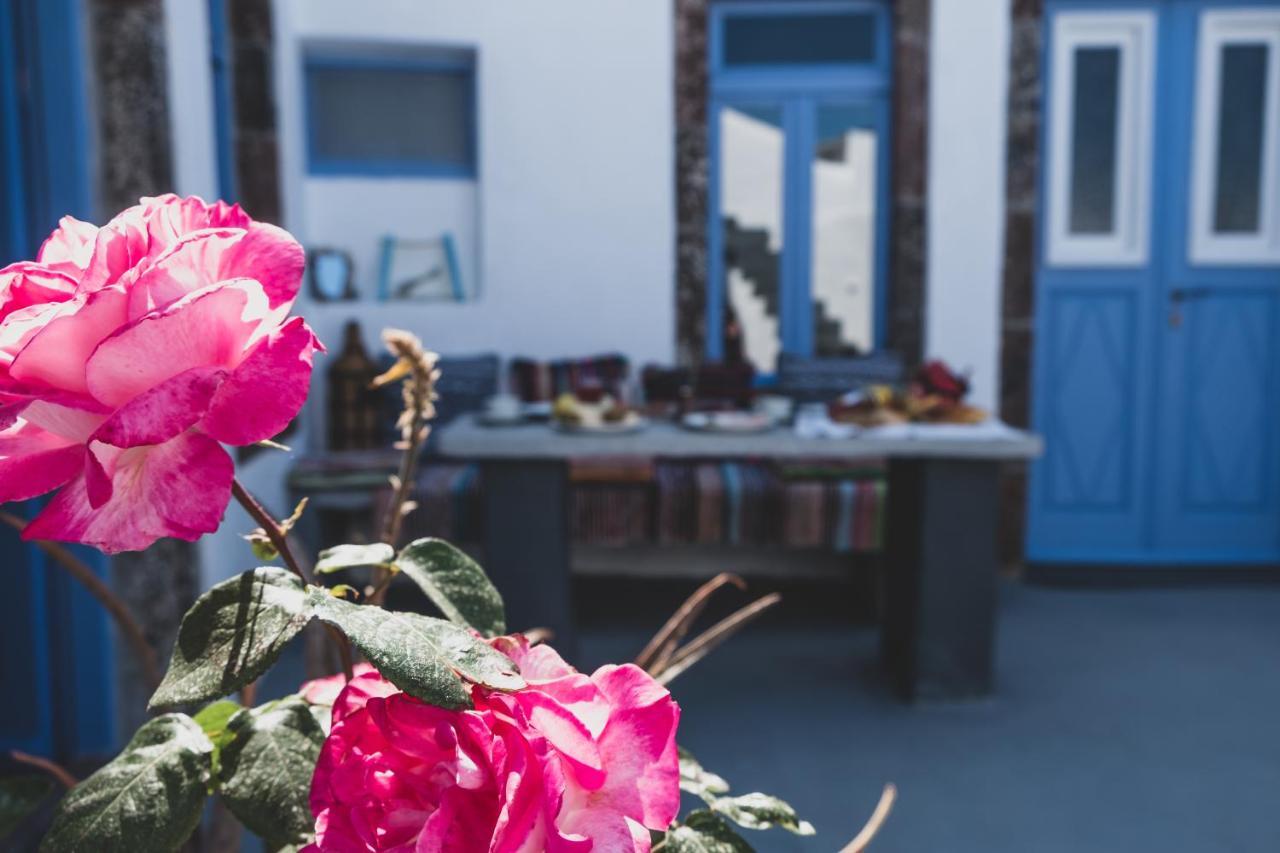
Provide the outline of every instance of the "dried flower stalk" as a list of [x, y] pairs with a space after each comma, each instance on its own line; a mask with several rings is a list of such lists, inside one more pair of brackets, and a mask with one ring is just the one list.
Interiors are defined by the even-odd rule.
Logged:
[[[398, 472], [390, 478], [394, 495], [382, 523], [381, 541], [394, 546], [399, 538], [404, 517], [417, 506], [408, 498], [415, 479], [415, 472], [421, 448], [429, 435], [428, 421], [435, 416], [435, 384], [440, 375], [437, 365], [439, 356], [425, 349], [415, 335], [403, 330], [387, 329], [383, 331], [383, 340], [388, 349], [397, 359], [395, 364], [371, 383], [372, 387], [377, 388], [402, 380], [404, 407], [397, 421], [402, 436], [395, 446], [403, 451]], [[370, 603], [380, 604], [385, 597], [389, 577], [377, 577], [373, 585]]]

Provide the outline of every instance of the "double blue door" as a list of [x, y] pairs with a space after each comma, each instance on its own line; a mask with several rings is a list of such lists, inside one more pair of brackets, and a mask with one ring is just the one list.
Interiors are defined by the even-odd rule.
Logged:
[[1123, 4], [1062, 0], [1046, 7], [1044, 162], [1037, 288], [1033, 423], [1046, 437], [1046, 455], [1033, 469], [1029, 492], [1028, 557], [1036, 561], [1175, 564], [1280, 563], [1280, 118], [1280, 3], [1167, 0]]

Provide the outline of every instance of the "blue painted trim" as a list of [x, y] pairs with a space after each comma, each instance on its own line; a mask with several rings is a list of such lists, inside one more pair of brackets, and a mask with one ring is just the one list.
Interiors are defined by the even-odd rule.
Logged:
[[221, 199], [231, 203], [238, 198], [238, 179], [234, 132], [234, 119], [231, 74], [231, 52], [226, 0], [208, 0], [211, 75], [213, 91], [214, 121], [217, 173], [217, 190]]
[[[784, 149], [783, 216], [783, 247], [780, 262], [779, 330], [784, 351], [810, 356], [814, 349], [811, 290], [812, 248], [811, 222], [812, 214], [811, 164], [816, 143], [816, 113], [821, 104], [866, 104], [875, 116], [870, 128], [877, 134], [877, 204], [874, 270], [875, 282], [873, 332], [876, 347], [886, 339], [888, 318], [891, 150], [891, 45], [887, 6], [875, 0], [813, 0], [805, 2], [760, 2], [756, 0], [735, 0], [711, 5], [709, 29], [710, 96], [708, 107], [709, 172], [708, 176], [706, 358], [713, 361], [723, 359], [724, 298], [724, 249], [720, 221], [721, 169], [719, 115], [724, 107], [775, 105], [783, 110]], [[860, 68], [812, 66], [785, 66], [762, 71], [723, 68], [722, 23], [731, 14], [788, 14], [798, 11], [868, 11], [877, 14], [877, 65]]]
[[452, 234], [446, 232], [442, 237], [447, 267], [449, 271], [452, 290], [455, 300], [460, 302], [465, 301], [465, 290], [462, 283], [455, 245]]
[[392, 235], [388, 234], [382, 237], [380, 247], [379, 281], [378, 288], [378, 299], [382, 302], [390, 301], [390, 280], [392, 256], [396, 239]]
[[0, 267], [30, 254], [27, 232], [27, 205], [25, 180], [22, 167], [23, 159], [20, 109], [16, 81], [18, 77], [17, 45], [11, 12], [0, 9], [0, 175], [3, 179], [4, 197], [0, 201], [0, 254]]
[[[475, 180], [478, 176], [478, 93], [476, 57], [413, 59], [407, 57], [381, 58], [368, 56], [330, 55], [306, 55], [303, 60], [304, 114], [308, 174], [320, 176], [408, 177]], [[343, 69], [431, 72], [462, 77], [469, 83], [468, 90], [467, 164], [462, 164], [419, 158], [394, 159], [390, 158], [350, 159], [327, 157], [319, 153], [316, 136], [317, 130], [312, 119], [316, 112], [315, 94], [311, 81], [311, 72], [317, 70], [339, 70]]]

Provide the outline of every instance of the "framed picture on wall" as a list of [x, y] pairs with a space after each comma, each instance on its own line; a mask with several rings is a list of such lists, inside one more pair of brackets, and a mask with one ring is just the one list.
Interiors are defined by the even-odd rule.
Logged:
[[307, 271], [308, 285], [311, 297], [318, 302], [350, 301], [356, 299], [357, 295], [354, 285], [354, 263], [351, 255], [343, 250], [331, 248], [314, 248], [307, 251]]
[[416, 302], [465, 301], [465, 291], [459, 273], [454, 242], [449, 233], [433, 238], [401, 238], [388, 235], [382, 239], [379, 297], [382, 301], [412, 301]]

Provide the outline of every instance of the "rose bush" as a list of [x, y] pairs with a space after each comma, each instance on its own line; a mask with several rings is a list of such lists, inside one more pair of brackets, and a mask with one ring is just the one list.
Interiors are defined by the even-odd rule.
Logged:
[[[307, 849], [320, 853], [362, 851], [450, 851], [454, 853], [500, 853], [649, 851], [651, 830], [665, 831], [678, 814], [680, 777], [675, 739], [680, 710], [667, 691], [636, 665], [604, 666], [589, 677], [568, 666], [550, 646], [531, 646], [522, 636], [496, 638], [491, 643], [515, 662], [528, 686], [511, 694], [474, 686], [472, 710], [452, 711], [434, 707], [403, 693], [370, 669], [357, 674], [333, 701], [332, 729], [321, 752], [312, 783], [311, 804], [316, 820], [315, 843]], [[323, 702], [338, 684], [332, 679], [304, 687], [302, 694]]]
[[35, 261], [17, 263], [0, 270], [0, 502], [25, 499], [60, 489], [24, 532], [24, 538], [87, 542], [109, 553], [142, 549], [164, 535], [191, 541], [216, 529], [231, 496], [234, 464], [221, 445], [248, 445], [277, 435], [299, 411], [308, 391], [313, 353], [322, 347], [301, 318], [288, 318], [304, 270], [304, 250], [285, 230], [254, 221], [236, 206], [168, 195], [143, 200], [101, 228], [67, 217], [43, 245]]

